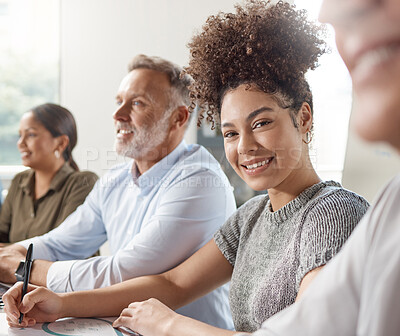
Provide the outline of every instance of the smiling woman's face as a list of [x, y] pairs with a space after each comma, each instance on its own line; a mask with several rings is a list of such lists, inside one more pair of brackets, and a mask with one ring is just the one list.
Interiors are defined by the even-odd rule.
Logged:
[[353, 123], [357, 132], [365, 139], [371, 141], [386, 141], [400, 151], [400, 0], [324, 0], [321, 10], [320, 21], [332, 24], [335, 30], [338, 49], [352, 77], [355, 98]]
[[54, 154], [54, 152], [59, 144], [58, 138], [54, 138], [48, 130], [39, 122], [35, 118], [33, 112], [27, 112], [21, 117], [19, 132], [20, 136], [18, 141], [17, 146], [21, 154], [22, 164], [33, 169], [42, 169], [51, 165], [57, 160]]
[[236, 89], [226, 93], [222, 101], [221, 114], [221, 126], [226, 156], [231, 165], [238, 175], [254, 190], [264, 190], [272, 188], [277, 188], [287, 181], [289, 176], [293, 177], [301, 171], [308, 157], [308, 152], [302, 140], [304, 135], [301, 127], [296, 129], [288, 109], [282, 109], [271, 95], [253, 89], [247, 90], [244, 84]]

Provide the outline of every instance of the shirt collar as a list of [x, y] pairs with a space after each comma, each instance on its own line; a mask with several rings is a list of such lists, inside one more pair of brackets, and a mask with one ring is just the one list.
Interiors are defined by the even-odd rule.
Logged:
[[164, 177], [171, 168], [172, 166], [176, 164], [187, 149], [187, 144], [183, 139], [180, 144], [169, 154], [162, 159], [141, 175], [139, 175], [139, 171], [134, 161], [132, 171], [132, 177], [135, 184], [141, 189], [150, 189], [154, 186], [158, 184]]
[[76, 171], [70, 166], [71, 165], [67, 162], [66, 162], [55, 175], [50, 184], [49, 190], [54, 190], [56, 191], [61, 189], [64, 184], [65, 181], [69, 176], [70, 175]]
[[[49, 191], [52, 190], [57, 191], [61, 189], [64, 184], [65, 180], [74, 172], [74, 170], [67, 161], [57, 172], [53, 178], [51, 182], [49, 187]], [[25, 177], [20, 181], [20, 186], [26, 194], [32, 195], [33, 194], [35, 170], [30, 169]]]
[[32, 169], [31, 169], [27, 172], [26, 176], [23, 177], [20, 182], [20, 187], [23, 191], [26, 194], [31, 195], [33, 194], [34, 182], [34, 175], [35, 171]]

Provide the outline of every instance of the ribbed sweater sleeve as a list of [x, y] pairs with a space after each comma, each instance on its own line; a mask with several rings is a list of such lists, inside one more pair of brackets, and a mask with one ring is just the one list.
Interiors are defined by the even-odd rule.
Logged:
[[298, 289], [303, 278], [307, 273], [317, 267], [325, 265], [332, 257], [338, 253], [344, 243], [348, 238], [355, 227], [368, 208], [368, 204], [366, 200], [356, 194], [345, 189], [336, 189], [324, 195], [316, 200], [309, 206], [309, 210], [304, 213], [304, 217], [303, 228], [301, 232], [299, 254], [300, 258], [299, 263], [299, 267], [296, 274], [296, 288]]

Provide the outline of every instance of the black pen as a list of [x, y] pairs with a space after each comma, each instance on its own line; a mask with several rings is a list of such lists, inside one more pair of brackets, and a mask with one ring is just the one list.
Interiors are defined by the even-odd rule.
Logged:
[[[32, 263], [32, 256], [33, 244], [31, 243], [28, 248], [25, 261], [24, 268], [23, 285], [21, 299], [21, 303], [27, 291], [28, 284], [29, 282], [31, 269]], [[21, 325], [23, 318], [23, 313], [20, 313], [19, 322]]]

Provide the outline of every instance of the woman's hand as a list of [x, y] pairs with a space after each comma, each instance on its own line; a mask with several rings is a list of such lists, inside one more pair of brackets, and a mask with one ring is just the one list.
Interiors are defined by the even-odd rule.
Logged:
[[[43, 287], [28, 285], [28, 290], [21, 303], [22, 288], [23, 284], [22, 282], [18, 282], [3, 295], [4, 307], [4, 311], [7, 316], [7, 322], [12, 327], [23, 327], [32, 326], [39, 322], [52, 322], [61, 317], [62, 301], [61, 296]], [[20, 312], [24, 314], [23, 320], [20, 325], [19, 321]]]
[[136, 302], [132, 303], [122, 311], [119, 318], [113, 322], [113, 327], [117, 328], [123, 326], [143, 335], [150, 336], [157, 336], [168, 335], [168, 330], [175, 318], [179, 318], [179, 315], [162, 303], [156, 299], [153, 298], [142, 302]]

